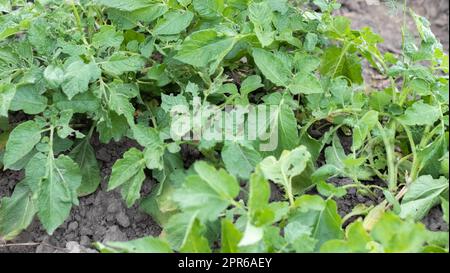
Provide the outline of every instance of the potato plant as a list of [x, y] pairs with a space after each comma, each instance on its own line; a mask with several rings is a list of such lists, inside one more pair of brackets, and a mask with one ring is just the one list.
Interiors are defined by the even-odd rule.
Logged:
[[[138, 205], [161, 225], [163, 231], [159, 237], [148, 237], [128, 242], [95, 243], [95, 247], [103, 252], [381, 252], [448, 252], [448, 232], [431, 232], [420, 222], [434, 206], [442, 206], [444, 220], [448, 223], [448, 57], [430, 29], [430, 23], [405, 5], [403, 19], [415, 21], [416, 29], [412, 34], [404, 25], [402, 32], [402, 51], [398, 54], [380, 51], [378, 46], [384, 40], [369, 28], [352, 29], [349, 18], [333, 15], [340, 3], [333, 0], [72, 0], [0, 0], [0, 148], [2, 169], [24, 172], [24, 179], [16, 185], [11, 196], [2, 196], [0, 208], [0, 240], [12, 240], [36, 218], [50, 235], [64, 222], [79, 199], [96, 191], [102, 179], [108, 179], [108, 190], [119, 190], [127, 206]], [[101, 177], [91, 140], [95, 136], [103, 143], [130, 138], [140, 145], [129, 150], [114, 164], [110, 178]], [[253, 128], [249, 113], [232, 110], [249, 108], [270, 109], [270, 113], [259, 121], [252, 138], [194, 138], [202, 126], [221, 132]], [[381, 194], [384, 201], [371, 208], [362, 204], [342, 218], [338, 213], [336, 200], [345, 196], [350, 187], [367, 196]], [[214, 115], [203, 114], [214, 108], [225, 115], [239, 115], [229, 124], [213, 123]], [[386, 85], [376, 89], [365, 82], [365, 71], [375, 71]], [[147, 176], [157, 182], [149, 195], [141, 195], [141, 189]], [[182, 148], [200, 153], [191, 165], [181, 153]], [[330, 179], [350, 179], [352, 183], [341, 186], [331, 183]], [[269, 138], [277, 142], [273, 149], [260, 149]], [[175, 136], [171, 130], [178, 124], [182, 133]], [[19, 112], [25, 115], [18, 123], [12, 120]]]

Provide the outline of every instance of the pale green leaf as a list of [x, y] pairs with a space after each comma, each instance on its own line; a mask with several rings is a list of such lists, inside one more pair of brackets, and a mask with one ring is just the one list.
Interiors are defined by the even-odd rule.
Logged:
[[99, 110], [100, 104], [100, 100], [94, 96], [92, 92], [89, 91], [76, 95], [70, 100], [60, 92], [56, 93], [56, 91], [53, 96], [53, 101], [56, 106], [59, 110], [64, 110], [69, 109], [76, 113], [80, 113], [95, 112]]
[[262, 159], [259, 153], [252, 147], [240, 145], [239, 143], [235, 142], [226, 142], [222, 150], [222, 160], [224, 161], [226, 168], [229, 172], [237, 177], [244, 179], [248, 179], [251, 173], [255, 167]]
[[268, 51], [261, 49], [254, 49], [252, 54], [256, 64], [266, 78], [278, 86], [286, 87], [290, 84], [292, 75], [290, 70], [283, 61], [279, 59], [276, 55]]
[[10, 107], [10, 105], [15, 95], [16, 91], [16, 87], [12, 84], [8, 84], [0, 83], [0, 118], [1, 116], [6, 117], [8, 117], [8, 111]]
[[375, 127], [378, 121], [378, 112], [371, 110], [370, 110], [354, 125], [353, 134], [353, 140], [352, 149], [355, 151], [360, 148], [361, 148], [363, 144], [371, 130]]
[[142, 152], [135, 148], [131, 148], [131, 149], [127, 151], [124, 155], [122, 159], [118, 160], [114, 165], [112, 169], [112, 173], [108, 185], [108, 190], [112, 190], [132, 180], [134, 176], [144, 171], [145, 164]]
[[17, 184], [11, 197], [5, 197], [1, 199], [0, 208], [0, 238], [4, 240], [11, 240], [30, 225], [37, 210], [35, 201], [32, 197], [32, 193], [25, 183], [23, 182]]
[[418, 125], [433, 125], [440, 117], [440, 112], [439, 107], [424, 103], [423, 100], [415, 103], [405, 111], [405, 114], [399, 118], [405, 125], [411, 125], [409, 126]]
[[182, 62], [198, 67], [206, 67], [212, 63], [213, 71], [223, 59], [232, 49], [236, 42], [236, 38], [225, 36], [212, 29], [208, 29], [195, 32], [186, 38], [174, 58]]
[[206, 253], [211, 252], [208, 241], [203, 235], [203, 227], [199, 221], [196, 217], [196, 214], [184, 213], [180, 213], [182, 214], [177, 214], [170, 218], [168, 223], [165, 228], [165, 232], [167, 233], [167, 238], [171, 246], [174, 250], [178, 250], [182, 252], [189, 252]]
[[[180, 206], [183, 210], [198, 213], [199, 218], [213, 220], [217, 218], [220, 213], [230, 205], [237, 196], [239, 192], [239, 185], [235, 178], [222, 169], [218, 171], [213, 167], [202, 161], [195, 163], [194, 168], [198, 174], [187, 177], [185, 182], [180, 189], [175, 191], [173, 198]], [[208, 203], [208, 206], [203, 205]]]
[[308, 73], [298, 73], [294, 78], [292, 83], [289, 87], [289, 91], [290, 90], [292, 94], [318, 94], [323, 93], [323, 89], [320, 82], [314, 74]]
[[64, 79], [64, 72], [62, 68], [56, 65], [49, 65], [44, 71], [44, 78], [47, 82], [51, 88], [57, 88], [63, 83]]
[[190, 226], [186, 239], [180, 249], [180, 252], [185, 253], [211, 253], [211, 251], [208, 240], [203, 236], [204, 228], [198, 219], [194, 219]]
[[178, 34], [186, 29], [190, 24], [194, 16], [193, 12], [187, 11], [174, 11], [165, 14], [163, 18], [160, 19], [153, 30], [154, 35], [173, 35]]
[[94, 192], [98, 187], [101, 179], [99, 166], [96, 158], [94, 150], [90, 143], [90, 138], [85, 138], [76, 146], [72, 150], [69, 155], [79, 166], [82, 174], [82, 179], [81, 184], [77, 191], [79, 196], [85, 196], [90, 194]]
[[36, 90], [32, 84], [23, 84], [25, 85], [20, 85], [16, 87], [16, 93], [12, 101], [10, 106], [10, 110], [15, 111], [23, 110], [27, 114], [34, 115], [38, 114], [42, 112], [47, 108], [47, 104], [48, 100], [45, 96], [39, 94], [38, 90]]
[[145, 63], [145, 59], [141, 56], [137, 55], [133, 55], [129, 56], [122, 52], [115, 52], [102, 66], [103, 70], [113, 75], [117, 76], [127, 72], [135, 72], [139, 71], [144, 67]]
[[273, 30], [272, 21], [274, 16], [272, 11], [267, 2], [254, 3], [254, 2], [249, 5], [249, 17], [254, 26], [254, 30], [258, 39], [263, 47], [269, 46], [274, 41], [275, 35], [275, 31]]
[[284, 151], [280, 156], [279, 160], [272, 156], [265, 158], [259, 165], [265, 177], [270, 180], [282, 186], [288, 196], [292, 197], [292, 179], [296, 176], [300, 175], [306, 168], [311, 158], [310, 154], [307, 150], [305, 146], [301, 146], [291, 151]]
[[93, 36], [92, 41], [92, 45], [97, 48], [106, 48], [108, 47], [119, 48], [122, 43], [124, 39], [123, 34], [117, 31], [116, 30], [114, 26], [107, 25], [103, 25], [105, 26], [101, 26], [100, 30], [96, 33]]
[[86, 92], [88, 89], [89, 82], [98, 79], [100, 76], [101, 72], [97, 65], [93, 63], [86, 64], [82, 61], [75, 61], [67, 66], [64, 73], [64, 78], [61, 86], [63, 91], [70, 100], [76, 95], [80, 93]]
[[447, 179], [443, 177], [439, 179], [435, 179], [431, 176], [427, 175], [428, 176], [421, 176], [410, 185], [401, 203], [401, 211], [400, 216], [403, 218], [412, 217], [416, 220], [420, 220], [425, 217], [431, 208], [437, 204], [440, 200], [440, 195], [449, 188], [449, 184]]
[[297, 208], [290, 218], [290, 222], [298, 221], [299, 223], [312, 229], [312, 237], [318, 241], [315, 249], [319, 249], [324, 242], [334, 239], [342, 239], [344, 235], [341, 225], [342, 220], [337, 211], [337, 206], [335, 200], [323, 200], [320, 196], [304, 195], [297, 199], [295, 203]]
[[11, 133], [7, 142], [4, 156], [3, 163], [6, 169], [18, 162], [21, 159], [31, 152], [35, 145], [39, 143], [41, 139], [41, 127], [36, 122], [32, 121], [27, 121], [17, 126]]
[[132, 11], [136, 10], [150, 6], [154, 4], [154, 0], [129, 0], [125, 1], [121, 0], [94, 0], [94, 3], [101, 5], [103, 5], [110, 8], [113, 8], [125, 11]]
[[162, 239], [153, 237], [146, 237], [137, 239], [126, 242], [106, 242], [103, 244], [99, 243], [95, 243], [95, 247], [102, 253], [172, 253], [171, 249], [167, 242]]
[[242, 234], [235, 226], [231, 221], [227, 219], [223, 219], [221, 223], [221, 253], [238, 253], [238, 245], [240, 241], [242, 238]]
[[78, 205], [77, 190], [81, 183], [82, 175], [78, 165], [69, 157], [62, 155], [55, 159], [51, 156], [47, 163], [47, 169], [46, 176], [42, 179], [38, 195], [38, 213], [40, 221], [50, 235], [64, 222], [69, 215], [73, 204]]
[[205, 17], [213, 17], [220, 16], [222, 13], [225, 7], [224, 2], [224, 0], [193, 0], [193, 5], [195, 10], [200, 16]]
[[320, 251], [326, 253], [366, 253], [370, 251], [368, 244], [372, 241], [371, 237], [364, 228], [361, 220], [352, 223], [347, 227], [345, 236], [345, 240], [331, 240], [324, 243], [321, 247]]
[[247, 95], [252, 92], [264, 86], [261, 81], [261, 80], [260, 76], [256, 75], [253, 75], [248, 77], [241, 83], [240, 93], [243, 95]]
[[424, 225], [420, 223], [415, 223], [411, 220], [404, 221], [398, 216], [392, 213], [385, 213], [375, 225], [371, 233], [373, 239], [382, 245], [382, 251], [388, 253], [412, 253], [420, 251], [428, 238], [426, 229]]

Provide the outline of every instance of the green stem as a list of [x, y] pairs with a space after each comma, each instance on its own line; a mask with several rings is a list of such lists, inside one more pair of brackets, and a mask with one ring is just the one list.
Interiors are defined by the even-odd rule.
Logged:
[[90, 47], [90, 45], [87, 41], [84, 34], [83, 28], [81, 23], [81, 19], [76, 6], [75, 7], [75, 2], [76, 1], [72, 0], [71, 3], [72, 10], [76, 20], [78, 30], [79, 30], [82, 35], [82, 39], [84, 44], [89, 47]]
[[413, 161], [412, 166], [410, 172], [410, 181], [415, 181], [420, 170], [420, 163], [418, 159], [416, 148], [416, 146], [411, 132], [408, 127], [400, 123], [404, 129], [410, 143], [411, 150], [413, 157]]
[[[395, 192], [397, 188], [397, 173], [395, 163], [395, 148], [392, 142], [392, 138], [391, 138], [386, 134], [386, 130], [378, 121], [377, 125], [380, 131], [383, 142], [385, 146], [386, 152], [387, 161], [388, 169], [388, 185], [389, 189], [391, 192]], [[391, 132], [394, 131], [394, 136], [395, 134], [395, 123], [391, 122], [389, 128], [387, 129]]]

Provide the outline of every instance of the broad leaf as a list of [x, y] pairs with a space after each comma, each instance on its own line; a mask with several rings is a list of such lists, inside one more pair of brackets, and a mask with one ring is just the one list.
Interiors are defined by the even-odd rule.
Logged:
[[0, 208], [0, 237], [4, 240], [10, 240], [17, 236], [22, 231], [28, 227], [31, 223], [37, 210], [36, 207], [36, 201], [32, 197], [32, 193], [28, 187], [23, 181], [22, 183], [17, 184], [11, 197], [5, 197], [1, 199]]
[[252, 53], [255, 62], [258, 67], [266, 78], [278, 86], [286, 87], [290, 84], [292, 75], [290, 69], [274, 54], [268, 51], [261, 49], [254, 49]]
[[440, 116], [439, 107], [438, 107], [423, 103], [424, 102], [421, 101], [414, 103], [411, 107], [406, 110], [404, 115], [399, 118], [405, 125], [411, 125], [409, 126], [418, 125], [432, 125], [438, 120]]
[[213, 71], [220, 63], [223, 59], [232, 49], [236, 42], [235, 37], [228, 37], [211, 29], [207, 29], [196, 32], [187, 37], [182, 44], [180, 49], [174, 58], [182, 62], [198, 67], [207, 67], [210, 63]]
[[186, 12], [177, 11], [166, 13], [162, 19], [160, 19], [153, 30], [154, 35], [173, 35], [178, 34], [186, 29], [190, 24], [194, 16], [190, 11], [184, 11]]
[[16, 89], [14, 85], [10, 84], [6, 84], [0, 83], [0, 116], [7, 117], [8, 117], [8, 110], [10, 109], [10, 105], [15, 95]]
[[125, 11], [132, 11], [147, 7], [152, 5], [154, 1], [152, 0], [131, 0], [127, 1], [117, 0], [94, 0], [94, 2], [100, 5], [103, 5], [110, 8], [113, 8]]
[[323, 75], [328, 75], [333, 78], [341, 76], [345, 76], [357, 84], [361, 84], [363, 81], [361, 64], [358, 56], [354, 54], [350, 54], [342, 48], [335, 47], [331, 47], [326, 49], [325, 53], [322, 58], [322, 63], [320, 71]]
[[439, 179], [434, 179], [430, 175], [426, 176], [421, 176], [410, 185], [401, 203], [401, 211], [400, 216], [403, 218], [412, 217], [416, 220], [420, 220], [425, 217], [431, 208], [437, 204], [440, 200], [440, 195], [444, 192], [449, 189], [449, 184], [447, 179], [443, 177]]
[[69, 157], [62, 155], [55, 159], [51, 155], [47, 161], [46, 170], [46, 174], [41, 183], [38, 196], [38, 213], [40, 221], [50, 235], [55, 231], [57, 227], [61, 225], [69, 215], [73, 204], [78, 205], [77, 190], [81, 183], [82, 175], [78, 165]]
[[118, 187], [122, 187], [121, 193], [126, 202], [127, 206], [130, 207], [140, 198], [140, 190], [143, 182], [145, 178], [144, 167], [145, 169], [145, 161], [143, 155], [143, 153], [135, 148], [132, 148], [124, 154], [123, 158], [117, 161], [114, 165], [112, 169], [112, 173], [108, 185], [108, 191], [112, 190]]
[[41, 132], [42, 128], [36, 122], [32, 121], [27, 121], [17, 126], [11, 133], [8, 141], [6, 145], [5, 154], [3, 159], [3, 163], [6, 169], [10, 167], [16, 163], [24, 157], [31, 152], [35, 145], [39, 143], [41, 139]]
[[230, 173], [239, 178], [248, 179], [255, 167], [262, 159], [259, 153], [252, 147], [242, 145], [236, 142], [227, 142], [224, 146], [222, 150], [222, 160], [224, 161], [226, 168]]
[[372, 238], [383, 246], [381, 251], [388, 253], [406, 253], [419, 252], [426, 242], [428, 236], [424, 225], [420, 223], [415, 223], [411, 220], [407, 221], [403, 221], [396, 215], [392, 213], [385, 213], [374, 227], [371, 233]]
[[72, 150], [69, 155], [79, 166], [82, 174], [82, 181], [80, 186], [77, 191], [79, 196], [85, 196], [90, 194], [94, 192], [98, 187], [101, 179], [100, 172], [98, 164], [93, 147], [91, 146], [89, 138], [85, 138], [76, 146]]
[[238, 253], [238, 245], [240, 241], [242, 238], [242, 234], [235, 226], [231, 221], [227, 219], [223, 219], [221, 223], [221, 253]]
[[318, 241], [316, 247], [318, 249], [325, 242], [332, 239], [342, 239], [344, 236], [341, 226], [341, 218], [337, 212], [336, 202], [330, 199], [326, 201], [318, 196], [304, 195], [299, 198], [295, 202], [297, 209], [290, 218], [289, 222], [298, 222], [305, 226], [310, 227], [312, 230], [311, 236]]
[[93, 63], [86, 64], [82, 61], [76, 61], [69, 64], [65, 70], [62, 85], [62, 89], [69, 99], [71, 99], [76, 95], [80, 93], [86, 92], [88, 89], [89, 82], [98, 79], [100, 76], [101, 72], [97, 65]]
[[173, 253], [168, 243], [161, 239], [153, 237], [145, 237], [143, 238], [137, 239], [126, 242], [106, 242], [105, 244], [97, 243], [96, 242], [95, 247], [103, 253]]
[[136, 72], [141, 70], [145, 66], [145, 61], [143, 57], [137, 55], [133, 55], [129, 56], [122, 52], [116, 52], [102, 65], [102, 69], [111, 74], [117, 76], [127, 72]]
[[354, 126], [353, 135], [353, 140], [352, 149], [355, 151], [360, 148], [361, 148], [363, 144], [371, 130], [375, 127], [377, 122], [378, 122], [378, 112], [371, 110], [366, 113]]
[[93, 46], [97, 48], [106, 48], [108, 47], [119, 48], [122, 43], [124, 39], [123, 35], [120, 32], [116, 31], [115, 27], [106, 25], [100, 28], [99, 32], [93, 35], [92, 42]]
[[[221, 212], [231, 204], [237, 196], [239, 192], [239, 185], [235, 178], [222, 169], [218, 171], [213, 167], [202, 161], [195, 163], [194, 168], [198, 175], [194, 175], [187, 177], [185, 182], [180, 189], [175, 191], [173, 198], [180, 206], [183, 210], [197, 213], [199, 219], [215, 220]], [[203, 205], [208, 203], [208, 206]]]
[[222, 13], [225, 7], [224, 2], [224, 0], [193, 0], [193, 3], [194, 9], [200, 16], [209, 18], [212, 17], [220, 16]]
[[47, 108], [47, 104], [48, 100], [46, 97], [39, 94], [38, 90], [36, 90], [32, 84], [21, 85], [17, 86], [16, 92], [14, 98], [11, 103], [10, 110], [15, 111], [23, 110], [27, 114], [33, 115], [38, 114], [42, 112]]
[[324, 243], [321, 247], [320, 251], [327, 253], [366, 253], [370, 251], [369, 244], [373, 239], [371, 237], [363, 227], [362, 221], [357, 221], [352, 223], [347, 227], [345, 235], [345, 240], [331, 240]]
[[265, 177], [270, 180], [282, 186], [288, 197], [292, 198], [293, 190], [292, 186], [292, 182], [293, 178], [301, 174], [306, 168], [311, 157], [305, 146], [301, 146], [291, 151], [284, 151], [278, 160], [272, 156], [265, 158], [259, 165]]
[[290, 90], [292, 94], [318, 94], [323, 93], [323, 89], [320, 82], [316, 77], [314, 74], [308, 73], [298, 73], [294, 78], [292, 83], [289, 87], [289, 91]]
[[249, 17], [254, 25], [256, 35], [262, 46], [264, 47], [268, 46], [274, 41], [275, 35], [272, 24], [273, 13], [269, 5], [265, 1], [260, 3], [251, 3], [249, 6]]
[[203, 235], [204, 232], [203, 227], [199, 221], [196, 217], [196, 214], [182, 213], [184, 214], [178, 214], [171, 217], [165, 229], [167, 234], [167, 238], [171, 246], [174, 250], [178, 250], [182, 252], [190, 252], [207, 253], [211, 252], [208, 241]]

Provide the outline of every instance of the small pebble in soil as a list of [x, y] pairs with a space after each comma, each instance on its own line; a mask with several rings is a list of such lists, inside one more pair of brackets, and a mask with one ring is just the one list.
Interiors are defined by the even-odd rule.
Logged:
[[130, 221], [127, 215], [122, 211], [123, 212], [119, 212], [116, 216], [116, 219], [119, 225], [125, 228], [129, 227], [130, 225]]
[[122, 232], [118, 226], [114, 225], [115, 226], [112, 226], [107, 230], [103, 240], [103, 242], [118, 241], [127, 241], [127, 236], [126, 234]]

